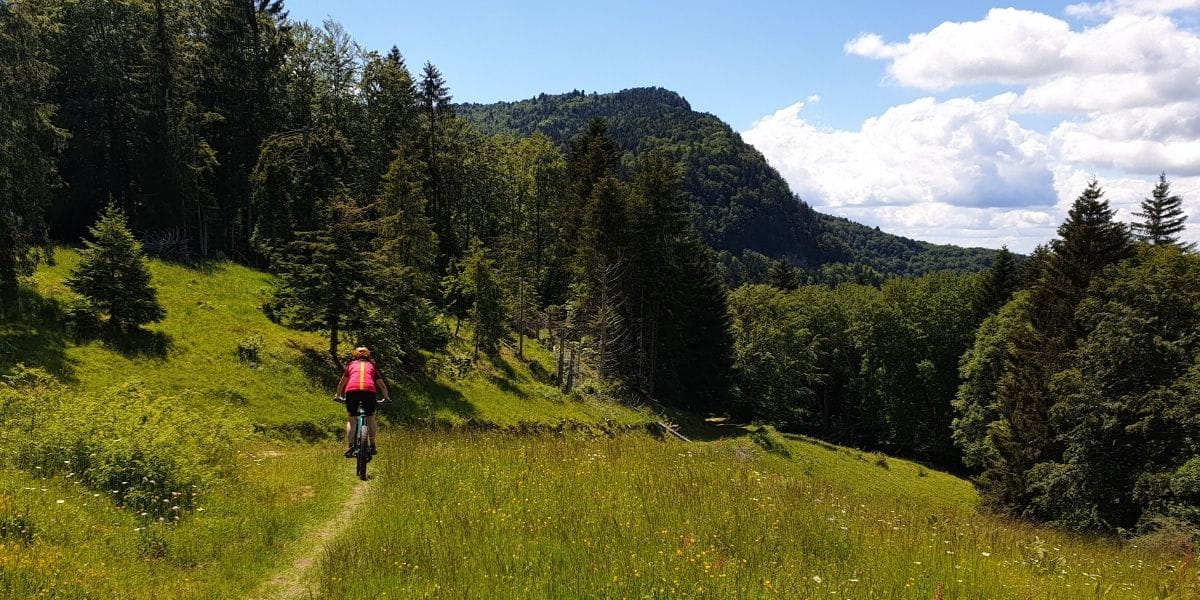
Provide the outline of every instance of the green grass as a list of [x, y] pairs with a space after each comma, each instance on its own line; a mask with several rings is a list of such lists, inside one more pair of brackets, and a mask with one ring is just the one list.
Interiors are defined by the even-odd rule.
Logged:
[[354, 478], [335, 446], [287, 445], [244, 449], [240, 460], [245, 470], [235, 482], [199, 499], [198, 509], [177, 524], [142, 518], [135, 512], [114, 507], [107, 493], [93, 490], [61, 478], [40, 479], [14, 470], [0, 470], [0, 532], [5, 522], [19, 522], [31, 528], [29, 544], [18, 535], [0, 535], [0, 598], [120, 599], [241, 599], [273, 571], [284, 566], [284, 559], [306, 528], [328, 519], [347, 495]]
[[946, 598], [1192, 598], [1200, 589], [1194, 570], [1174, 573], [1182, 557], [1042, 530], [979, 515], [969, 483], [893, 458], [884, 469], [873, 456], [798, 440], [785, 441], [792, 458], [765, 451], [747, 438], [688, 444], [635, 435], [612, 439], [524, 437], [490, 433], [435, 435], [427, 432], [391, 434], [363, 519], [328, 549], [312, 582], [324, 598], [708, 598], [934, 598], [940, 585]]
[[[44, 267], [25, 282], [16, 309], [0, 318], [0, 375], [11, 374], [18, 363], [47, 370], [66, 387], [48, 391], [81, 418], [55, 421], [69, 440], [87, 441], [90, 414], [125, 428], [129, 423], [96, 409], [117, 396], [138, 414], [158, 415], [139, 402], [181, 403], [245, 428], [233, 472], [218, 476], [178, 524], [158, 522], [129, 507], [117, 507], [120, 496], [63, 466], [53, 469], [13, 467], [18, 446], [28, 455], [23, 419], [0, 419], [0, 598], [244, 598], [285, 562], [282, 557], [305, 544], [304, 534], [336, 512], [354, 480], [350, 463], [340, 459], [340, 444], [332, 438], [344, 421], [344, 409], [329, 399], [338, 374], [323, 363], [324, 340], [317, 334], [295, 331], [269, 321], [258, 307], [269, 297], [273, 279], [264, 273], [225, 262], [196, 268], [153, 261], [149, 265], [168, 318], [132, 336], [78, 338], [65, 326], [66, 308], [73, 297], [63, 282], [79, 257], [73, 250], [59, 249], [53, 266]], [[385, 422], [529, 430], [581, 427], [593, 433], [643, 423], [650, 415], [593, 398], [569, 399], [533, 375], [532, 361], [550, 365], [548, 353], [535, 343], [527, 343], [525, 361], [507, 349], [495, 360], [483, 359], [466, 373], [393, 375], [394, 402], [385, 406]], [[170, 461], [150, 461], [163, 470], [210, 460], [193, 445], [175, 443], [138, 435], [137, 446], [173, 453]], [[239, 341], [261, 336], [262, 352], [253, 365], [237, 358]], [[450, 365], [469, 352], [462, 339], [434, 360]], [[117, 439], [104, 452], [135, 460], [139, 450], [124, 450]], [[188, 428], [187, 410], [170, 426]], [[127, 398], [130, 384], [146, 398]], [[230, 464], [211, 465], [225, 473]]]
[[[304, 583], [324, 598], [935, 598], [941, 585], [946, 598], [1195, 598], [1200, 591], [1196, 572], [1177, 550], [1120, 545], [1111, 540], [1071, 536], [982, 515], [969, 482], [909, 462], [767, 431], [751, 436], [736, 427], [712, 427], [689, 415], [672, 415], [699, 443], [687, 444], [636, 433], [612, 437], [595, 434], [636, 431], [657, 417], [610, 402], [586, 383], [568, 398], [547, 381], [555, 357], [534, 341], [519, 359], [507, 345], [498, 356], [470, 364], [469, 326], [446, 352], [432, 355], [429, 372], [391, 377], [395, 401], [386, 407], [382, 453], [359, 519], [332, 543]], [[259, 271], [223, 263], [194, 268], [152, 261], [151, 270], [169, 317], [133, 337], [74, 339], [63, 325], [69, 294], [62, 281], [79, 256], [59, 249], [56, 266], [40, 269], [21, 292], [19, 316], [0, 321], [0, 376], [20, 362], [50, 371], [66, 386], [64, 402], [105, 402], [135, 381], [148, 402], [169, 398], [243, 425], [235, 459], [195, 472], [207, 487], [178, 524], [160, 523], [118, 503], [112, 491], [87, 486], [71, 467], [17, 470], [6, 457], [0, 469], [0, 598], [245, 598], [289, 564], [312, 530], [338, 512], [355, 481], [332, 436], [342, 421], [342, 408], [328, 400], [336, 373], [322, 366], [322, 338], [271, 323], [257, 307], [268, 298], [273, 280]], [[208, 465], [196, 444], [172, 444], [152, 436], [130, 436], [130, 444], [181, 454], [157, 465]], [[16, 452], [22, 419], [0, 419], [0, 450]], [[261, 335], [263, 351], [255, 365], [238, 360], [238, 342]], [[97, 446], [118, 462], [128, 447], [113, 441]], [[85, 418], [61, 421], [69, 435], [89, 431]], [[170, 411], [186, 429], [195, 411]], [[113, 421], [118, 432], [134, 420]]]
[[[43, 367], [69, 383], [77, 394], [95, 394], [135, 379], [153, 393], [187, 397], [193, 402], [213, 407], [230, 406], [260, 428], [286, 436], [311, 439], [337, 430], [342, 420], [343, 409], [329, 400], [337, 375], [323, 362], [325, 342], [319, 335], [290, 329], [268, 320], [259, 307], [270, 298], [273, 282], [268, 274], [231, 263], [213, 263], [200, 268], [150, 261], [153, 279], [168, 317], [130, 339], [77, 341], [63, 331], [63, 307], [73, 296], [63, 282], [80, 257], [72, 250], [58, 249], [54, 266], [41, 268], [29, 281], [31, 288], [23, 296], [23, 318], [0, 324], [0, 374], [17, 362]], [[523, 429], [632, 426], [649, 421], [652, 415], [593, 398], [567, 399], [552, 386], [533, 377], [533, 362], [544, 371], [553, 369], [553, 357], [537, 343], [526, 340], [524, 360], [518, 360], [507, 347], [495, 361], [485, 358], [464, 374], [447, 367], [435, 376], [391, 374], [395, 402], [383, 410], [386, 418], [447, 425], [469, 424]], [[251, 336], [262, 336], [263, 351], [257, 365], [237, 359], [238, 342]], [[467, 341], [459, 338], [445, 353], [433, 356], [439, 364], [450, 365], [471, 355]]]

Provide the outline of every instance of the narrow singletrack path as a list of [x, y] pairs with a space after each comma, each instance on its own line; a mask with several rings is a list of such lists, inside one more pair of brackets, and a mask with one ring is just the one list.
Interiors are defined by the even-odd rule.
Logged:
[[300, 556], [296, 557], [290, 566], [273, 577], [249, 597], [254, 600], [298, 600], [312, 597], [311, 591], [304, 584], [305, 575], [324, 551], [328, 543], [347, 528], [352, 522], [355, 514], [365, 499], [368, 488], [367, 481], [358, 481], [352, 491], [351, 496], [343, 503], [339, 513], [303, 538], [308, 547]]

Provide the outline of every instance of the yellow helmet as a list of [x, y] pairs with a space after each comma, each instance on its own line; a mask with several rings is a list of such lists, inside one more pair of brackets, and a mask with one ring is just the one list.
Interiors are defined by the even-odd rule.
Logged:
[[368, 359], [371, 357], [371, 353], [369, 349], [365, 346], [362, 346], [355, 348], [352, 354], [353, 359]]

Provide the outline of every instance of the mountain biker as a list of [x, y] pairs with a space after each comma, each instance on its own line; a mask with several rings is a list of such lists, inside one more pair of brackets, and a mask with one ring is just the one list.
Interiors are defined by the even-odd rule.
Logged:
[[378, 402], [388, 402], [390, 395], [387, 387], [371, 356], [370, 350], [365, 347], [358, 347], [353, 352], [351, 361], [347, 365], [337, 387], [337, 398], [344, 398], [348, 414], [346, 433], [348, 448], [344, 456], [348, 458], [353, 457], [354, 446], [353, 433], [353, 426], [358, 408], [362, 406], [367, 418], [369, 441], [370, 445], [369, 454], [376, 455], [376, 424], [375, 413]]

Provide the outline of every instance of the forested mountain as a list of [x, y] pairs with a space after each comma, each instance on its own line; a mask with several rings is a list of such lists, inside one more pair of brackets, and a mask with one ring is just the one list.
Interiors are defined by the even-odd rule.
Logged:
[[797, 265], [813, 269], [827, 263], [863, 263], [886, 274], [919, 274], [945, 269], [978, 270], [988, 265], [994, 251], [926, 243], [880, 232], [876, 229], [816, 211], [790, 191], [786, 183], [761, 154], [716, 116], [695, 111], [680, 94], [661, 88], [637, 88], [606, 94], [575, 92], [558, 95], [543, 94], [528, 100], [490, 104], [460, 104], [455, 110], [486, 133], [525, 136], [540, 132], [562, 145], [584, 131], [592, 118], [604, 118], [622, 155], [620, 165], [626, 172], [633, 166], [635, 157], [651, 149], [662, 149], [685, 166], [685, 190], [695, 215], [697, 228], [713, 248], [739, 257], [745, 249], [773, 257], [785, 257]]

